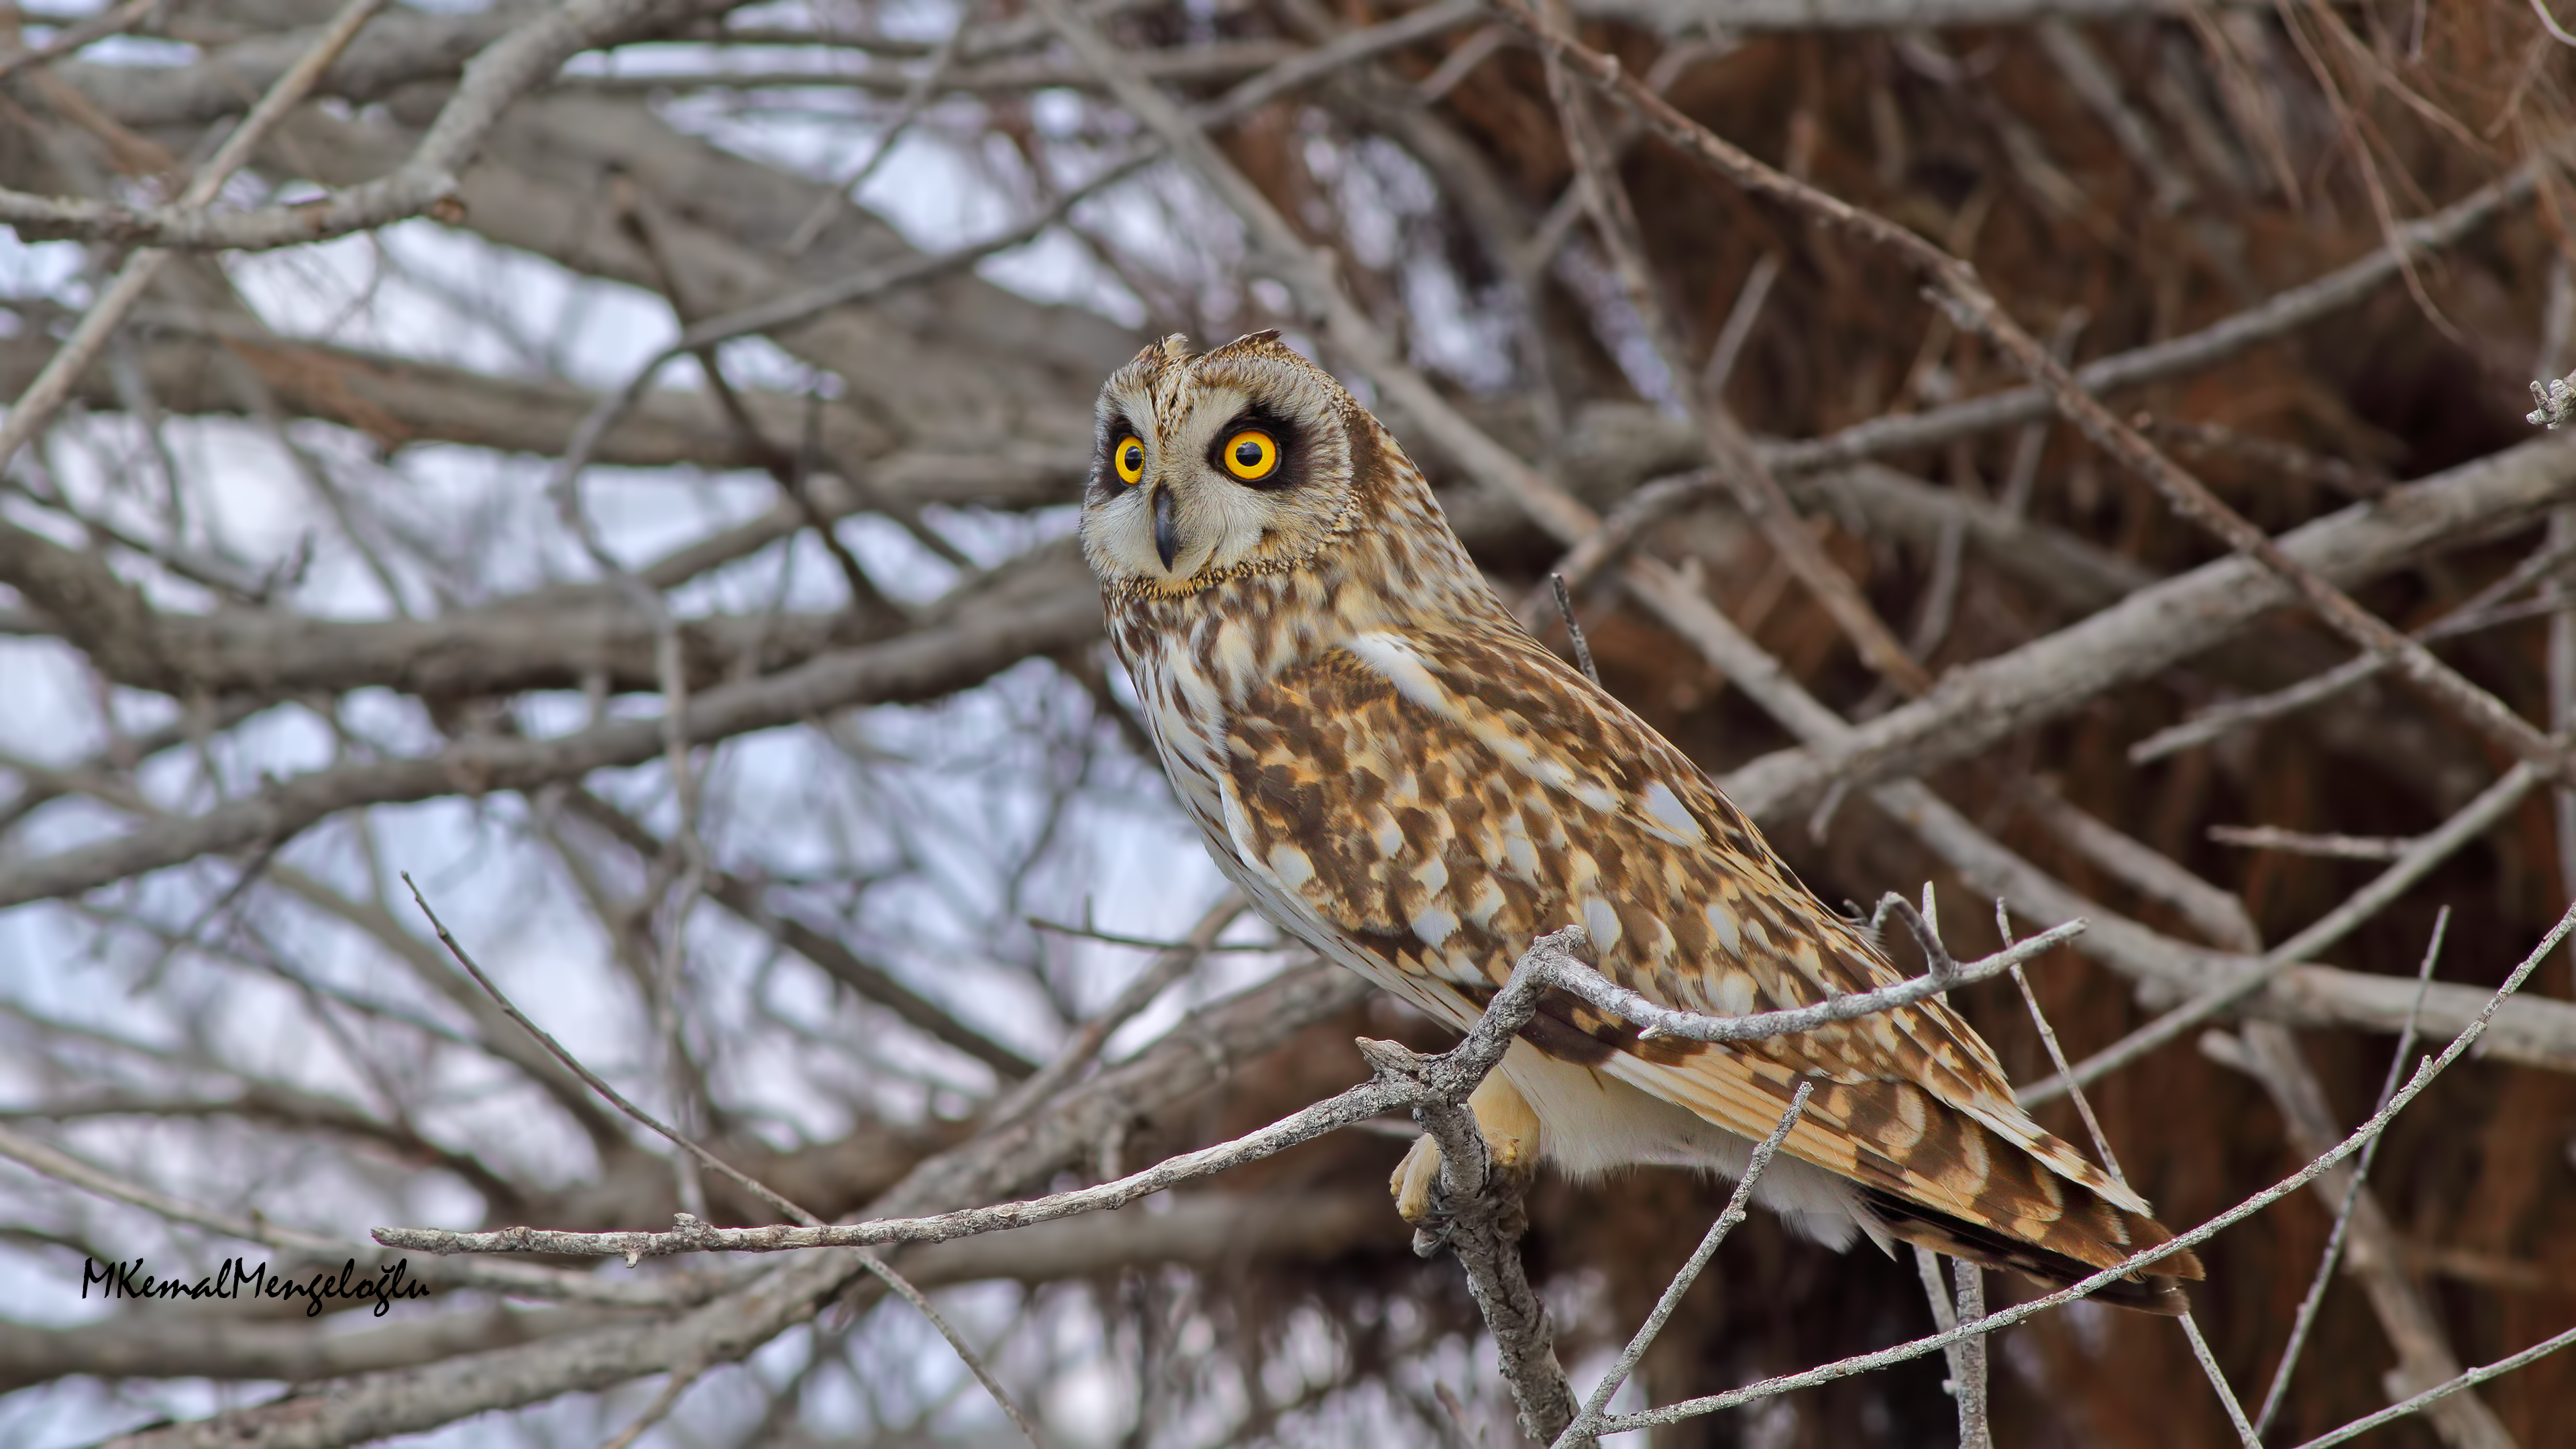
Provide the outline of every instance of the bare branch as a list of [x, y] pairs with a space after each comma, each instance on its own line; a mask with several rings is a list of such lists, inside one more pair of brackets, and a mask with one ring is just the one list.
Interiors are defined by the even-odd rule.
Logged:
[[2206, 837], [2217, 843], [2258, 850], [2271, 850], [2304, 855], [2357, 860], [2401, 860], [2418, 844], [2421, 838], [2361, 837], [2333, 833], [2319, 834], [2292, 831], [2274, 827], [2212, 826]]
[[[2387, 245], [2340, 269], [2293, 288], [2197, 332], [2098, 360], [2075, 369], [2072, 377], [2083, 389], [2099, 394], [2203, 369], [2355, 303], [2402, 274], [2406, 254], [2436, 250], [2463, 239], [2506, 208], [2529, 201], [2550, 161], [2537, 154], [2511, 172], [2439, 212], [2397, 228]], [[1819, 469], [1927, 446], [2048, 416], [2055, 408], [2047, 391], [2028, 386], [1916, 413], [1879, 417], [1815, 441], [1777, 444], [1770, 455], [1773, 466], [1785, 473]]]
[[[79, 376], [85, 372], [170, 260], [167, 252], [147, 247], [131, 254], [105, 293], [84, 312], [80, 323], [56, 355], [13, 403], [0, 427], [0, 468], [5, 468], [61, 407]], [[207, 163], [198, 169], [172, 209], [174, 217], [190, 223], [202, 221], [225, 184], [249, 160], [264, 138], [303, 98], [323, 71], [388, 0], [348, 0], [307, 54], [272, 86]], [[0, 221], [18, 224], [7, 204], [13, 193], [0, 192]]]
[[159, 8], [163, 0], [129, 0], [100, 11], [62, 28], [40, 46], [15, 49], [0, 58], [0, 81], [30, 66], [41, 65], [137, 27]]
[[[1604, 1420], [1602, 1432], [1613, 1433], [1671, 1423], [1880, 1368], [1935, 1352], [1966, 1337], [1988, 1334], [2095, 1291], [2119, 1277], [2193, 1247], [2302, 1188], [2365, 1147], [2399, 1111], [2472, 1046], [2496, 1010], [2576, 927], [2576, 908], [2571, 908], [2534, 951], [2511, 972], [2483, 1009], [2438, 1056], [2424, 1060], [2387, 1105], [2333, 1147], [2287, 1177], [2198, 1226], [2053, 1293], [1907, 1344], [1856, 1356], [1811, 1370], [1772, 1377], [1742, 1388]], [[2576, 1329], [2552, 1343], [2576, 1342]], [[2518, 1356], [2510, 1365], [2529, 1361]], [[2375, 1416], [2364, 1423], [2385, 1422]]]
[[[430, 758], [338, 766], [269, 785], [256, 794], [153, 829], [0, 869], [0, 906], [79, 893], [118, 879], [290, 835], [336, 812], [362, 805], [426, 799], [455, 793], [523, 789], [656, 758], [666, 746], [659, 721], [613, 721], [558, 739], [535, 741], [473, 736]], [[682, 732], [690, 741], [705, 741], [796, 722], [852, 704], [937, 697], [978, 681], [1026, 656], [1091, 642], [1101, 630], [1093, 585], [1063, 583], [1036, 572], [969, 588], [940, 621], [880, 645], [829, 654], [781, 675], [705, 692], [692, 701]]]
[[1585, 1402], [1580, 1415], [1553, 1442], [1552, 1449], [1579, 1449], [1588, 1442], [1608, 1405], [1665, 1326], [1683, 1296], [1705, 1268], [1733, 1228], [1745, 1220], [1751, 1193], [1789, 1132], [1795, 1127], [1813, 1091], [1813, 1082], [1802, 1080], [1775, 1129], [1751, 1151], [1745, 1171], [1727, 1202], [1690, 1257], [1670, 1281], [1655, 1306]]
[[322, 240], [457, 206], [457, 174], [471, 161], [511, 100], [550, 78], [567, 57], [599, 45], [651, 35], [696, 18], [730, 9], [736, 0], [571, 0], [563, 6], [526, 12], [529, 18], [479, 52], [414, 152], [389, 175], [306, 204], [221, 214], [190, 205], [134, 210], [103, 202], [57, 201], [0, 190], [0, 221], [30, 238], [76, 236], [178, 250], [264, 250]]
[[406, 871], [401, 878], [443, 946], [513, 1022], [537, 1040], [546, 1050], [594, 1091], [625, 1114], [794, 1219], [809, 1226], [821, 1226], [821, 1219], [707, 1151], [704, 1147], [639, 1108], [585, 1066], [550, 1034], [530, 1020], [493, 982], [440, 921]]
[[1803, 1007], [1731, 1018], [1666, 1009], [1613, 982], [1571, 954], [1586, 947], [1580, 927], [1569, 927], [1533, 943], [1462, 1044], [1397, 1078], [1381, 1062], [1379, 1077], [1246, 1136], [1173, 1158], [1108, 1183], [1016, 1203], [908, 1219], [880, 1219], [846, 1226], [715, 1228], [693, 1220], [666, 1232], [564, 1233], [520, 1227], [475, 1233], [406, 1228], [378, 1229], [377, 1240], [388, 1246], [440, 1253], [541, 1252], [636, 1258], [691, 1252], [764, 1252], [938, 1242], [1120, 1207], [1178, 1184], [1261, 1159], [1351, 1124], [1429, 1101], [1461, 1104], [1500, 1056], [1504, 1043], [1526, 1023], [1543, 990], [1564, 990], [1655, 1035], [1708, 1042], [1742, 1042], [1812, 1031], [1826, 1024], [1892, 1010], [1992, 976], [2075, 937], [2083, 926], [2070, 922], [1965, 966], [1947, 958], [1909, 903], [1891, 895], [1892, 908], [1934, 952], [1931, 972], [1894, 985]]
[[[1950, 671], [1930, 695], [1853, 728], [1849, 743], [1828, 753], [1809, 745], [1761, 757], [1719, 779], [1728, 796], [1759, 819], [1772, 820], [1812, 803], [1832, 783], [1847, 789], [1959, 759], [2033, 726], [2064, 715], [2108, 690], [2149, 676], [2232, 636], [2253, 620], [2291, 600], [2288, 589], [2248, 561], [2230, 557], [2143, 589], [2097, 614], [2025, 646]], [[2283, 552], [2331, 581], [2356, 585], [2429, 551], [2472, 538], [2491, 538], [2535, 523], [2556, 503], [2576, 493], [2576, 449], [2540, 442], [2400, 487], [2370, 506], [2349, 509], [2293, 530], [2279, 541]]]
[[2326, 948], [2409, 889], [2458, 848], [2482, 834], [2516, 806], [2539, 784], [2539, 771], [2527, 764], [2517, 766], [2463, 810], [2412, 844], [2406, 854], [2364, 888], [2256, 962], [2079, 1063], [2071, 1077], [2059, 1077], [2031, 1085], [2017, 1095], [2026, 1106], [2063, 1092], [2068, 1081], [2090, 1082], [2180, 1036], [2185, 1031], [2263, 989], [2275, 973]]
[[[1553, 1442], [1576, 1414], [1569, 1383], [1557, 1352], [1553, 1317], [1531, 1287], [1518, 1246], [1527, 1226], [1521, 1184], [1497, 1168], [1474, 1114], [1457, 1100], [1424, 1091], [1436, 1069], [1435, 1064], [1394, 1042], [1362, 1040], [1361, 1051], [1381, 1080], [1413, 1084], [1421, 1096], [1413, 1105], [1415, 1118], [1440, 1147], [1441, 1159], [1433, 1206], [1439, 1226], [1416, 1230], [1415, 1251], [1428, 1258], [1445, 1243], [1466, 1273], [1471, 1295], [1496, 1343], [1499, 1367], [1517, 1407], [1520, 1427], [1534, 1441]], [[1535, 944], [1528, 956], [1583, 945], [1578, 928]]]
[[[402, 1373], [371, 1375], [311, 1396], [130, 1436], [131, 1449], [213, 1449], [251, 1434], [291, 1433], [300, 1444], [341, 1444], [432, 1427], [479, 1413], [616, 1384], [684, 1362], [729, 1362], [767, 1342], [866, 1274], [852, 1253], [822, 1253], [794, 1260], [670, 1323], [614, 1325], [567, 1335], [537, 1350], [507, 1349], [464, 1355]], [[1021, 1124], [981, 1136], [917, 1167], [877, 1205], [895, 1212], [1007, 1190], [1008, 1185], [1048, 1171], [1097, 1139], [1109, 1123], [1156, 1111], [1210, 1086], [1227, 1064], [1275, 1046], [1295, 1031], [1344, 1010], [1371, 989], [1351, 972], [1317, 966], [1218, 1003], [1186, 1021], [1155, 1048], [1069, 1092]]]

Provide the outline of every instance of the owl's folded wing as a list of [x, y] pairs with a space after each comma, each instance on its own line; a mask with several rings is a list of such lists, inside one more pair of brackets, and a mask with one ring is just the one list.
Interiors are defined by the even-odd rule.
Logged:
[[[1719, 1015], [1802, 1005], [1902, 979], [1868, 941], [1809, 894], [1690, 761], [1624, 708], [1515, 630], [1359, 635], [1274, 679], [1230, 721], [1223, 812], [1241, 869], [1337, 956], [1363, 955], [1419, 1004], [1462, 1025], [1471, 1022], [1531, 939], [1572, 922], [1587, 928], [1603, 974], [1667, 1006]], [[1552, 996], [1525, 1036], [1548, 1054], [1594, 1066], [1732, 1131], [1759, 1138], [1773, 1127], [1801, 1076], [1824, 1081], [1788, 1148], [1794, 1155], [1935, 1212], [2099, 1264], [2161, 1234], [2143, 1200], [2021, 1114], [1991, 1049], [1938, 1000], [1737, 1049], [1639, 1038], [1635, 1029], [1576, 1000]]]

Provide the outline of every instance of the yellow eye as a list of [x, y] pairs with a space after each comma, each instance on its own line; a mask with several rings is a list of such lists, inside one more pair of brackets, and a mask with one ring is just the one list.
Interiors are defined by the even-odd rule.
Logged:
[[1278, 445], [1268, 433], [1255, 429], [1246, 429], [1230, 437], [1224, 445], [1221, 456], [1225, 468], [1236, 479], [1247, 482], [1257, 482], [1267, 477], [1276, 469], [1279, 459]]
[[1115, 446], [1112, 454], [1113, 466], [1121, 482], [1132, 486], [1140, 480], [1145, 465], [1145, 454], [1140, 440], [1133, 436], [1123, 437]]

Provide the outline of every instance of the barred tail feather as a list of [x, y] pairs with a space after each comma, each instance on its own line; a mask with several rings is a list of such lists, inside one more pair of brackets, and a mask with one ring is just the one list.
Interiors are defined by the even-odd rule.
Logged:
[[[1992, 1228], [1954, 1217], [1883, 1189], [1864, 1187], [1860, 1196], [1888, 1235], [1953, 1257], [1990, 1267], [2011, 1269], [2054, 1290], [2074, 1284], [2101, 1271], [2100, 1266], [2017, 1239]], [[2163, 1316], [2180, 1316], [2190, 1308], [2179, 1280], [2203, 1278], [2204, 1271], [2197, 1257], [2187, 1249], [2109, 1283], [2090, 1296], [2096, 1301]], [[2152, 1219], [2122, 1212], [2123, 1225], [2129, 1230], [2132, 1252], [2169, 1240], [2172, 1235]]]

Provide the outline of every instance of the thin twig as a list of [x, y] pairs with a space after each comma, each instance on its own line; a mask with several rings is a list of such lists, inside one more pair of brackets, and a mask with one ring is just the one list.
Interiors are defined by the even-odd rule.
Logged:
[[1780, 252], [1767, 250], [1752, 263], [1713, 346], [1699, 380], [1699, 392], [1714, 404], [1720, 403], [1746, 343], [1783, 266]]
[[2070, 921], [1978, 962], [1959, 964], [1942, 952], [1913, 906], [1892, 893], [1881, 907], [1904, 921], [1933, 959], [1933, 971], [1895, 985], [1799, 1008], [1724, 1018], [1666, 1009], [1612, 982], [1572, 954], [1586, 947], [1581, 928], [1569, 927], [1532, 944], [1461, 1046], [1426, 1062], [1422, 1086], [1379, 1077], [1241, 1138], [1174, 1158], [1107, 1183], [1025, 1201], [912, 1219], [885, 1219], [852, 1225], [717, 1229], [695, 1222], [664, 1232], [573, 1233], [515, 1227], [474, 1234], [400, 1227], [377, 1230], [378, 1242], [432, 1252], [557, 1252], [588, 1256], [652, 1256], [701, 1251], [771, 1252], [826, 1247], [938, 1241], [1119, 1207], [1186, 1181], [1256, 1160], [1365, 1119], [1418, 1106], [1429, 1092], [1439, 1101], [1463, 1101], [1530, 1014], [1541, 991], [1562, 990], [1645, 1029], [1643, 1035], [1733, 1044], [1813, 1031], [1822, 1026], [1900, 1007], [1999, 974], [2076, 936], [2083, 923]]
[[1047, 1449], [1047, 1441], [999, 1381], [982, 1354], [973, 1347], [933, 1305], [924, 1294], [873, 1251], [863, 1253], [860, 1260], [870, 1272], [929, 1321], [1034, 1449]]
[[[1989, 1417], [1989, 1337], [1979, 1335], [1963, 1338], [1958, 1345], [1956, 1391], [1961, 1449], [1994, 1449]], [[1953, 1257], [1950, 1268], [1956, 1283], [1956, 1318], [1962, 1324], [1979, 1324], [1987, 1317], [1983, 1272], [1976, 1263]]]
[[2240, 1401], [2226, 1381], [2225, 1376], [2194, 1317], [2187, 1312], [2180, 1316], [2179, 1321], [2195, 1358], [2209, 1381], [2217, 1388], [2222, 1403], [2244, 1449], [2260, 1449], [2258, 1439]]
[[1576, 163], [1579, 197], [1634, 309], [1665, 367], [1684, 410], [1698, 428], [1720, 480], [1772, 550], [1840, 628], [1864, 663], [1909, 696], [1929, 690], [1931, 677], [1871, 607], [1859, 585], [1824, 550], [1741, 425], [1720, 400], [1690, 386], [1693, 374], [1671, 313], [1652, 274], [1632, 201], [1617, 175], [1611, 147], [1593, 116], [1589, 99], [1555, 47], [1542, 47], [1551, 93], [1567, 148]]
[[[0, 1156], [42, 1175], [90, 1193], [142, 1209], [168, 1221], [198, 1227], [234, 1239], [287, 1250], [322, 1260], [341, 1258], [369, 1261], [381, 1251], [377, 1245], [334, 1238], [286, 1226], [259, 1212], [241, 1218], [119, 1177], [0, 1123]], [[486, 1258], [431, 1266], [422, 1281], [523, 1297], [621, 1307], [672, 1307], [674, 1286], [690, 1301], [706, 1297], [705, 1291], [674, 1283], [623, 1284], [543, 1265]]]
[[399, 876], [445, 948], [511, 1020], [537, 1039], [557, 1060], [618, 1109], [744, 1189], [810, 1229], [823, 1228], [822, 1219], [729, 1164], [637, 1106], [585, 1066], [554, 1037], [527, 1017], [496, 985], [442, 923], [406, 871]]
[[[2256, 1439], [2269, 1429], [2285, 1401], [2287, 1389], [2332, 1277], [2381, 1140], [2375, 1139], [2358, 1157], [2311, 1285], [2294, 1316], [2293, 1327], [2253, 1426]], [[2416, 1038], [2423, 1001], [2439, 958], [2450, 917], [2450, 907], [2441, 907], [2419, 969], [2419, 989], [2373, 1109], [2383, 1107], [2395, 1090]]]
[[1204, 913], [1185, 941], [1169, 944], [1099, 1013], [1083, 1025], [1053, 1060], [1011, 1091], [987, 1116], [986, 1129], [1021, 1118], [1053, 1095], [1083, 1070], [1097, 1055], [1112, 1034], [1145, 1008], [1216, 948], [1216, 939], [1250, 904], [1240, 891], [1229, 891]]
[[831, 182], [779, 249], [789, 259], [801, 257], [844, 206], [854, 205], [854, 193], [880, 170], [913, 125], [930, 106], [948, 78], [980, 7], [972, 1], [960, 6], [954, 23], [930, 56], [926, 66], [907, 87], [894, 117], [887, 123], [861, 164], [846, 176]]
[[679, 358], [733, 339], [784, 327], [824, 311], [931, 281], [1032, 240], [1062, 220], [1075, 205], [1134, 174], [1159, 156], [1149, 148], [1111, 167], [1080, 186], [1072, 188], [1035, 215], [984, 240], [937, 254], [907, 258], [807, 287], [687, 326], [680, 335], [632, 372], [620, 389], [601, 398], [579, 424], [553, 471], [548, 490], [556, 492], [587, 467], [610, 428], [639, 403], [662, 367]]
[[[2384, 653], [2363, 653], [2331, 669], [2267, 694], [2219, 705], [2132, 745], [2128, 757], [2131, 764], [2142, 764], [2215, 739], [2232, 730], [2316, 704], [2385, 671], [2393, 661]], [[2498, 603], [2526, 586], [2552, 580], [2576, 554], [2576, 541], [2553, 537], [2513, 569], [2440, 618], [2416, 630], [2412, 637], [2426, 644], [2532, 615], [2497, 609]], [[2557, 615], [2560, 601], [2544, 597], [2533, 612]]]
[[[811, 1230], [825, 1227], [823, 1220], [756, 1179], [732, 1167], [692, 1139], [667, 1126], [626, 1099], [517, 1008], [440, 921], [406, 871], [400, 877], [449, 953], [513, 1021], [539, 1040], [560, 1062], [632, 1119], [660, 1134], [693, 1157]], [[977, 1352], [961, 1338], [926, 1298], [874, 1251], [859, 1254], [862, 1265], [923, 1314], [952, 1346], [971, 1372], [1036, 1449], [1045, 1449], [1044, 1442]], [[667, 1414], [706, 1365], [694, 1363], [675, 1369], [651, 1407], [611, 1443], [629, 1444]], [[685, 1212], [676, 1216], [681, 1232], [704, 1222]], [[630, 1267], [638, 1260], [629, 1254]]]
[[1813, 1080], [1801, 1080], [1777, 1127], [1751, 1152], [1746, 1169], [1722, 1210], [1688, 1260], [1667, 1285], [1656, 1305], [1587, 1399], [1579, 1415], [1554, 1442], [1552, 1449], [1574, 1449], [1591, 1442], [1597, 1425], [1619, 1388], [1624, 1384], [1732, 1229], [1746, 1219], [1752, 1192], [1781, 1144], [1800, 1118], [1813, 1090]]
[[2576, 1343], [2576, 1328], [2571, 1328], [2529, 1348], [2488, 1365], [2470, 1371], [2391, 1406], [2299, 1445], [2296, 1449], [2329, 1449], [2398, 1419], [2412, 1415], [2471, 1388], [2536, 1361]]
[[667, 1418], [685, 1392], [701, 1378], [708, 1366], [702, 1357], [693, 1359], [674, 1368], [666, 1377], [664, 1383], [642, 1413], [617, 1434], [602, 1444], [601, 1449], [630, 1449], [647, 1432]]
[[[2061, 1078], [2070, 1075], [2068, 1060], [2058, 1038], [2022, 968], [2018, 964], [2010, 971], [2039, 1033], [2046, 1054]], [[2087, 1130], [2102, 1166], [2116, 1184], [2128, 1186], [2123, 1170], [2087, 1094], [2078, 1086], [2069, 1090], [2075, 1107]], [[2007, 903], [1999, 897], [1994, 905], [1999, 936], [2008, 947], [2014, 940]]]
[[2576, 776], [2576, 757], [2485, 689], [2462, 676], [2302, 563], [2108, 409], [2001, 307], [1972, 266], [1917, 233], [1769, 167], [1685, 116], [1605, 56], [1579, 44], [1520, 0], [1496, 0], [1500, 7], [1552, 56], [1562, 60], [1643, 117], [1657, 132], [1737, 185], [1796, 207], [1892, 252], [1930, 281], [1935, 299], [1960, 327], [1982, 334], [2042, 390], [2084, 434], [2165, 497], [2174, 511], [2270, 572], [2327, 625], [2364, 649], [2390, 653], [2399, 673], [2479, 734], [2558, 779]]
[[0, 81], [27, 67], [43, 64], [82, 49], [101, 40], [128, 33], [148, 23], [166, 0], [127, 0], [123, 3], [62, 28], [42, 45], [15, 51], [0, 58]]
[[2259, 991], [2291, 963], [2310, 958], [2409, 889], [2449, 855], [2505, 817], [2542, 780], [2538, 769], [2526, 763], [2517, 766], [2440, 826], [2415, 841], [2404, 856], [2335, 909], [2218, 986], [2209, 988], [2077, 1064], [2072, 1073], [2063, 1073], [2019, 1090], [2016, 1098], [2025, 1108], [2049, 1099], [2073, 1085], [2090, 1082], [2128, 1064]]
[[[2299, 1190], [2364, 1147], [2452, 1064], [2469, 1052], [2503, 1004], [2576, 928], [2576, 907], [2570, 908], [2437, 1057], [2424, 1061], [2390, 1102], [2336, 1145], [2286, 1177], [2197, 1226], [2052, 1293], [1989, 1315], [1981, 1324], [1966, 1324], [1883, 1350], [1857, 1355], [1812, 1369], [1772, 1377], [1741, 1388], [1603, 1420], [1604, 1435], [1672, 1423], [1900, 1363], [1935, 1352], [1964, 1337], [2001, 1330], [2052, 1308], [2087, 1296], [2114, 1281], [2200, 1244]], [[2374, 1425], [2529, 1361], [2536, 1353], [2514, 1357], [2423, 1394], [2363, 1423]], [[2549, 1344], [2551, 1348], [2576, 1341], [2576, 1329]]]
[[[2095, 1111], [2072, 1072], [2052, 1026], [2019, 967], [2012, 972], [2058, 1077], [2070, 1083], [2068, 1090], [2093, 1142], [2102, 1166], [2115, 1182], [2126, 1188], [2126, 1176]], [[2238, 1430], [2245, 1449], [2259, 1449], [2259, 1435], [2247, 1422], [2241, 1402], [2209, 1349], [2189, 1307], [2178, 1316], [2194, 1356]], [[1997, 899], [1996, 915], [2000, 937], [2009, 945], [2013, 939], [2006, 902]], [[1963, 1288], [1962, 1313], [1966, 1309]]]
[[1598, 688], [1601, 684], [1601, 679], [1571, 600], [1564, 577], [1561, 573], [1552, 573], [1550, 577], [1555, 603], [1562, 619], [1577, 664], [1584, 676]]
[[[2400, 252], [2426, 252], [2455, 243], [2507, 207], [2527, 201], [2571, 138], [2562, 134], [2542, 144], [2514, 170], [2435, 213], [2401, 226], [2392, 242], [2351, 263], [2194, 332], [2087, 363], [2073, 374], [2082, 386], [2099, 393], [2178, 376], [2213, 365], [2359, 301], [2400, 273]], [[2027, 386], [1915, 413], [1882, 416], [1817, 439], [1771, 444], [1765, 451], [1783, 474], [1807, 472], [1925, 447], [2051, 415], [2052, 401], [2042, 388]]]
[[[0, 470], [6, 467], [67, 400], [134, 305], [139, 302], [174, 255], [165, 249], [146, 247], [133, 252], [115, 279], [83, 316], [77, 328], [15, 400], [0, 425]], [[384, 8], [389, 0], [348, 0], [310, 50], [273, 85], [188, 184], [174, 207], [178, 213], [191, 216], [209, 209], [231, 176], [250, 160], [271, 130], [297, 106], [363, 26]]]
[[2257, 464], [2267, 472], [2284, 479], [2320, 482], [2349, 498], [2368, 499], [2384, 494], [2392, 484], [2388, 476], [2271, 439], [2243, 433], [2225, 427], [2159, 416], [2141, 415], [2138, 426], [2151, 437], [2178, 446], [2188, 453], [2237, 458]]
[[2305, 833], [2270, 826], [2248, 827], [2218, 825], [2209, 827], [2205, 835], [2211, 842], [2248, 849], [2274, 851], [2311, 856], [2357, 860], [2398, 860], [2418, 844], [2422, 837], [2363, 837], [2332, 833]]

